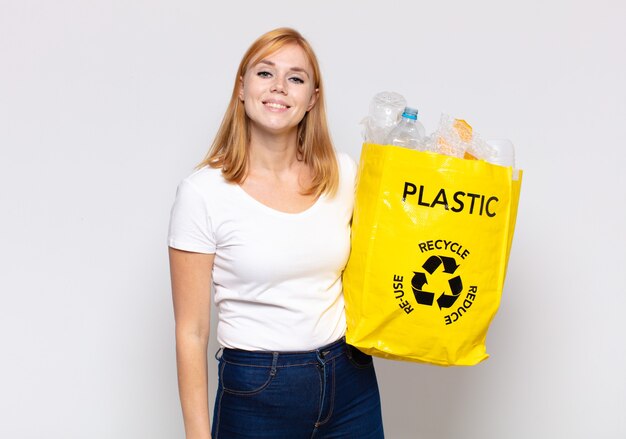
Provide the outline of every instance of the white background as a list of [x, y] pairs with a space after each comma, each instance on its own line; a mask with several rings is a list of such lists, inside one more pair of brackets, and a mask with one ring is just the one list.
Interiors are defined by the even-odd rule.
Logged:
[[[176, 385], [173, 322], [165, 237], [176, 185], [203, 157], [225, 110], [239, 60], [250, 43], [263, 32], [284, 25], [296, 27], [311, 41], [320, 59], [326, 86], [329, 118], [336, 147], [358, 159], [361, 141], [359, 123], [376, 91], [397, 90], [420, 109], [427, 131], [433, 131], [442, 112], [466, 119], [485, 137], [508, 137], [516, 144], [518, 162], [525, 171], [516, 233], [502, 305], [487, 337], [490, 360], [472, 368], [448, 368], [377, 360], [387, 438], [626, 438], [626, 327], [625, 254], [626, 196], [624, 175], [626, 103], [626, 6], [622, 0], [416, 1], [229, 2], [144, 0], [72, 1], [0, 0], [0, 400], [0, 438], [176, 438], [184, 436]], [[216, 388], [211, 361], [211, 392]]]

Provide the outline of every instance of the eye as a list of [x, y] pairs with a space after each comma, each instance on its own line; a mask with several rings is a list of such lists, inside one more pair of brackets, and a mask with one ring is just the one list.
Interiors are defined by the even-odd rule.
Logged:
[[271, 77], [271, 73], [266, 71], [259, 71], [256, 75], [262, 78], [267, 78]]
[[297, 84], [303, 84], [304, 82], [304, 80], [299, 77], [292, 77], [288, 80]]

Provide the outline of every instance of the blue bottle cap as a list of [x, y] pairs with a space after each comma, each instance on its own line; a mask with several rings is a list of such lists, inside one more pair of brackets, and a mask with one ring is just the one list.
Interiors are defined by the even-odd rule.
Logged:
[[417, 119], [418, 111], [419, 110], [409, 107], [405, 107], [402, 117], [403, 117], [410, 119], [415, 120]]

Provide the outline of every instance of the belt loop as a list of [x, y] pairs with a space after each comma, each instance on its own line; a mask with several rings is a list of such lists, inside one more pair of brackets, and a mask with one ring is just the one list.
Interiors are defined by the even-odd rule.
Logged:
[[276, 376], [277, 364], [279, 353], [277, 352], [273, 352], [273, 359], [271, 369], [271, 373], [270, 371], [271, 376]]
[[223, 348], [221, 347], [216, 351], [215, 355], [215, 359], [219, 361], [221, 359], [223, 352]]
[[316, 355], [319, 363], [318, 367], [323, 367], [326, 363], [326, 355], [327, 351], [322, 350], [324, 349], [319, 349], [317, 350], [316, 351]]

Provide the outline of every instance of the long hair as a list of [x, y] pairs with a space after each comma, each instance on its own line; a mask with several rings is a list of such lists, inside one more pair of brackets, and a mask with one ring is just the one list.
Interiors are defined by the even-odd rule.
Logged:
[[338, 166], [326, 120], [324, 92], [318, 61], [309, 43], [295, 30], [288, 28], [278, 28], [263, 35], [254, 42], [243, 56], [238, 69], [230, 101], [219, 129], [207, 155], [197, 167], [209, 166], [213, 168], [221, 168], [223, 176], [227, 181], [240, 184], [245, 180], [247, 174], [250, 136], [249, 126], [250, 122], [239, 96], [240, 80], [254, 61], [258, 61], [276, 52], [288, 44], [296, 44], [303, 49], [313, 70], [313, 80], [318, 93], [317, 100], [312, 109], [307, 112], [298, 126], [298, 158], [311, 168], [313, 176], [310, 187], [305, 190], [303, 194], [319, 196], [322, 194], [335, 195], [338, 184]]

